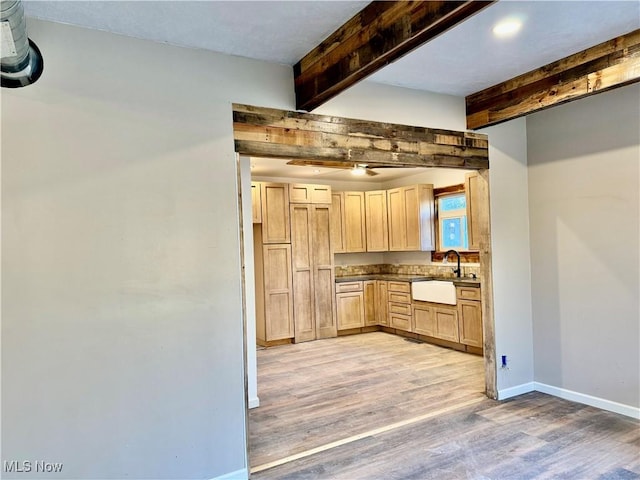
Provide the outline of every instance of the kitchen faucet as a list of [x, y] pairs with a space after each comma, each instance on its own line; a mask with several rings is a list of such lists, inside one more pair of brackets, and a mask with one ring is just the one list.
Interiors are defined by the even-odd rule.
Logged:
[[448, 261], [448, 257], [450, 253], [454, 253], [457, 257], [457, 268], [452, 271], [456, 273], [458, 278], [462, 277], [461, 276], [460, 255], [457, 251], [452, 249], [452, 250], [447, 251], [444, 255], [443, 259], [443, 263], [447, 263]]

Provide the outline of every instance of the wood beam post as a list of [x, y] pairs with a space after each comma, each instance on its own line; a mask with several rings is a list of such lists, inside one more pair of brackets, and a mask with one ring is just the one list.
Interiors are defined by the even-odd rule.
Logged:
[[640, 81], [640, 29], [595, 46], [466, 97], [467, 127], [472, 130], [496, 124], [564, 103]]
[[296, 101], [297, 109], [310, 111], [364, 78], [456, 25], [492, 3], [493, 1], [373, 1], [310, 52], [294, 66]]

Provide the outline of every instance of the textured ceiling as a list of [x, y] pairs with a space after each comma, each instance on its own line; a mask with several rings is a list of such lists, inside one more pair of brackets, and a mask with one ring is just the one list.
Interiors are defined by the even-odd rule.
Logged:
[[292, 65], [347, 20], [369, 3], [360, 1], [116, 1], [29, 1], [23, 2], [25, 14], [32, 17], [91, 28], [174, 45], [197, 48], [273, 62]]
[[[599, 43], [640, 28], [640, 1], [528, 1], [502, 0], [490, 6], [466, 21], [378, 72], [366, 80], [458, 96], [465, 96]], [[204, 49], [267, 61], [293, 65], [332, 32], [365, 6], [369, 2], [314, 1], [30, 1], [24, 1], [25, 14], [30, 17], [71, 24], [174, 45]], [[495, 39], [491, 31], [497, 21], [514, 15], [523, 20], [523, 28], [517, 36], [504, 40]], [[307, 167], [286, 167], [283, 162], [271, 161], [257, 166], [260, 175], [285, 175], [288, 168], [294, 177], [309, 171]], [[324, 178], [351, 180], [349, 172], [324, 169], [312, 175]], [[379, 177], [367, 177], [368, 182], [391, 178], [406, 172], [381, 169]]]
[[[600, 43], [640, 28], [640, 1], [499, 1], [456, 27], [368, 78], [377, 82], [459, 96], [465, 96], [504, 81]], [[520, 18], [524, 24], [521, 30], [514, 38], [499, 39], [493, 35], [492, 28], [497, 22], [507, 18]]]

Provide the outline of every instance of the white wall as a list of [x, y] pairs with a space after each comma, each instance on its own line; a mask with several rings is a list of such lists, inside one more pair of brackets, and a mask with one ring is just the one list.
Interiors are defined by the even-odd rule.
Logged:
[[[532, 388], [533, 374], [533, 359], [531, 347], [532, 325], [529, 262], [526, 139], [526, 128], [524, 120], [516, 120], [499, 126], [489, 128], [482, 132], [489, 135], [490, 151], [491, 212], [496, 340], [496, 355], [507, 354], [511, 365], [508, 373], [500, 372], [497, 378], [497, 387], [504, 398]], [[441, 95], [367, 82], [361, 82], [317, 109], [316, 113], [462, 131], [466, 131], [466, 118], [464, 98]]]
[[[640, 85], [635, 84], [532, 115], [528, 119], [529, 196], [531, 207], [531, 242], [535, 380], [557, 394], [580, 394], [576, 398], [587, 403], [602, 400], [598, 405], [638, 416], [640, 404], [640, 351], [639, 266], [640, 244], [639, 178], [640, 172]], [[615, 403], [630, 407], [625, 410]]]
[[[497, 376], [499, 398], [504, 399], [533, 389], [532, 315], [530, 294], [531, 286], [531, 271], [528, 212], [526, 119], [522, 118], [480, 130], [489, 136], [491, 225], [496, 353], [498, 367]], [[507, 369], [500, 367], [502, 354], [507, 356]]]
[[235, 471], [246, 475], [243, 354], [236, 162], [233, 149], [231, 101], [283, 108], [294, 106], [291, 68], [142, 41], [40, 21], [29, 21], [29, 34], [43, 52], [46, 70], [37, 84], [18, 90], [2, 89], [2, 460], [44, 460], [64, 463], [64, 474], [51, 474], [51, 478], [211, 478]]

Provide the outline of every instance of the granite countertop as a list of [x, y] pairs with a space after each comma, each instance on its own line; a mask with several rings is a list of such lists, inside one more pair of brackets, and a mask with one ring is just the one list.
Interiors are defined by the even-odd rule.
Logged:
[[480, 280], [476, 278], [464, 277], [447, 277], [423, 275], [395, 274], [367, 274], [363, 275], [343, 276], [335, 276], [335, 282], [339, 283], [372, 280], [377, 280], [398, 281], [409, 282], [435, 280], [453, 281], [454, 285], [461, 286], [480, 287]]

